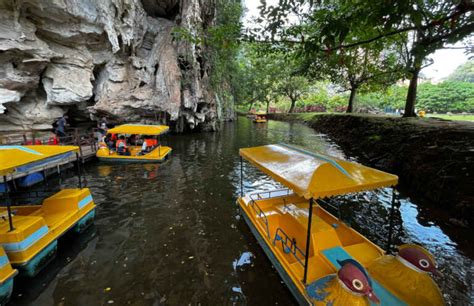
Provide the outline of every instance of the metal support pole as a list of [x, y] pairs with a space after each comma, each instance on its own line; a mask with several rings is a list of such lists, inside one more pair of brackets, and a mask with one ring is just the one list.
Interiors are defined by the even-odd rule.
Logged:
[[7, 176], [3, 176], [3, 180], [5, 185], [5, 198], [7, 205], [8, 217], [9, 221], [9, 225], [10, 231], [12, 231], [16, 228], [13, 227], [12, 215], [11, 208], [11, 201], [9, 195], [9, 188], [7, 178]]
[[43, 175], [46, 187], [49, 189], [49, 184], [46, 172], [46, 170], [44, 170], [42, 171], [42, 175]]
[[78, 180], [78, 185], [79, 189], [82, 189], [82, 184], [81, 169], [79, 157], [79, 155], [80, 154], [76, 153], [76, 161]]
[[307, 233], [306, 247], [305, 254], [305, 259], [304, 272], [303, 283], [306, 284], [307, 280], [308, 263], [310, 246], [311, 236], [311, 235], [312, 213], [314, 200], [311, 197], [309, 204], [308, 226]]
[[389, 254], [391, 253], [392, 236], [393, 228], [394, 215], [396, 198], [396, 194], [395, 189], [392, 189], [392, 198], [390, 210], [389, 219], [388, 239], [387, 240], [386, 252]]
[[240, 196], [243, 197], [243, 159], [241, 155], [240, 160]]

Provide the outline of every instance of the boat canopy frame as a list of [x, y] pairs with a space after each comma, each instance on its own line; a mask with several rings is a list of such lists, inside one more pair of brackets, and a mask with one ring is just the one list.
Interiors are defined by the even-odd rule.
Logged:
[[[11, 193], [9, 185], [9, 180], [14, 183], [14, 179], [21, 178], [33, 173], [42, 172], [47, 187], [48, 183], [46, 172], [47, 169], [51, 169], [56, 167], [59, 171], [61, 165], [67, 164], [73, 162], [75, 165], [76, 174], [78, 178], [78, 188], [82, 190], [82, 174], [81, 159], [79, 155], [79, 147], [75, 146], [38, 145], [37, 145], [31, 146], [0, 146], [0, 153], [3, 153], [2, 160], [0, 160], [0, 176], [4, 184], [4, 188], [3, 192], [6, 203], [9, 223], [9, 231], [15, 230], [13, 222], [11, 207], [12, 203]], [[10, 159], [8, 162], [6, 158]]]
[[[386, 247], [386, 252], [391, 254], [392, 250], [393, 222], [394, 223], [395, 208], [397, 201], [397, 194], [394, 187], [398, 181], [397, 176], [364, 166], [356, 163], [345, 161], [311, 152], [285, 144], [271, 145], [258, 147], [239, 149], [240, 161], [240, 196], [244, 197], [243, 182], [244, 178], [243, 159], [245, 159], [268, 175], [276, 180], [297, 194], [309, 200], [308, 222], [306, 240], [306, 246], [304, 256], [304, 264], [303, 283], [307, 285], [307, 277], [309, 261], [309, 253], [311, 241], [311, 232], [313, 207], [315, 202], [319, 203], [323, 199], [345, 194], [370, 190], [385, 187], [392, 187], [392, 194], [389, 215], [389, 226]], [[292, 154], [302, 154], [312, 158], [320, 159], [324, 162], [330, 164], [334, 172], [341, 172], [346, 175], [352, 172], [359, 175], [360, 186], [351, 186], [351, 188], [342, 186], [335, 190], [321, 190], [324, 196], [320, 195], [309, 188], [314, 187], [313, 178], [318, 178], [315, 174], [322, 163], [316, 166], [308, 186], [306, 190], [290, 179], [299, 178], [308, 173], [299, 173], [295, 170], [285, 177], [285, 173], [290, 165]], [[361, 179], [360, 175], [362, 171], [360, 169], [366, 172], [369, 170], [374, 172], [379, 181], [374, 180], [374, 176], [369, 175], [370, 183], [366, 184]], [[280, 152], [280, 158], [272, 159], [270, 156], [272, 152]], [[355, 169], [346, 166], [351, 163]], [[265, 166], [267, 158], [269, 167]], [[327, 166], [324, 172], [327, 175]], [[253, 155], [251, 150], [256, 150]], [[259, 152], [260, 148], [264, 149]], [[283, 147], [283, 151], [279, 149]], [[338, 217], [340, 220], [340, 212]]]
[[[107, 130], [107, 134], [119, 134], [126, 135], [124, 134], [133, 135], [141, 135], [156, 136], [158, 144], [160, 144], [161, 144], [161, 135], [167, 134], [169, 131], [169, 126], [163, 125], [151, 125], [129, 124], [125, 124], [123, 125], [117, 126], [111, 129]], [[159, 145], [158, 148], [158, 154], [161, 155], [161, 146]], [[136, 141], [134, 146], [137, 146]]]
[[151, 125], [129, 124], [123, 124], [125, 125], [120, 125], [108, 130], [107, 129], [107, 134], [116, 134], [143, 135], [147, 135], [158, 136], [167, 133], [169, 130], [169, 126], [163, 125]]

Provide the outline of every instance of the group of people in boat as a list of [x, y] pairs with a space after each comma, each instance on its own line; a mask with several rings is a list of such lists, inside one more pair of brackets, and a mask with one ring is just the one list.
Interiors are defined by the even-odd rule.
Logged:
[[150, 152], [158, 146], [158, 141], [155, 137], [148, 135], [130, 135], [129, 137], [125, 137], [125, 135], [107, 134], [102, 137], [102, 143], [105, 143], [110, 150], [117, 152], [118, 155], [129, 156], [131, 155], [130, 147], [134, 147], [141, 146], [141, 151], [138, 152], [138, 155], [144, 155]]

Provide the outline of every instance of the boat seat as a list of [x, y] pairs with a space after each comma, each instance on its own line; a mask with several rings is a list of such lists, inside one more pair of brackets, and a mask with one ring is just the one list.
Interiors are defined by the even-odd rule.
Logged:
[[364, 241], [364, 242], [344, 246], [344, 250], [348, 253], [360, 263], [364, 266], [366, 266], [381, 255], [379, 251], [375, 248], [370, 245], [369, 243]]
[[[308, 225], [307, 210], [299, 208], [294, 203], [288, 203], [284, 206], [278, 206], [277, 208], [281, 213], [283, 215], [287, 214], [294, 218], [303, 229], [307, 232]], [[320, 232], [333, 231], [334, 227], [329, 224], [319, 217], [313, 212], [313, 216], [312, 220], [311, 231], [312, 233], [316, 232]]]
[[[403, 306], [407, 306], [407, 304], [398, 298], [394, 295], [388, 290], [372, 278], [372, 284], [373, 290], [377, 296], [380, 300], [380, 305]], [[343, 247], [338, 246], [333, 248], [327, 249], [320, 252], [322, 256], [332, 265], [338, 270], [342, 267], [337, 261], [342, 261], [348, 259], [355, 259], [348, 253], [347, 253]], [[370, 305], [377, 305], [375, 304], [370, 301]]]
[[45, 219], [46, 223], [51, 230], [55, 230], [58, 226], [62, 225], [64, 221], [68, 219], [75, 214], [75, 212], [67, 211], [61, 211], [63, 212], [59, 212], [51, 214], [45, 214], [41, 216]]

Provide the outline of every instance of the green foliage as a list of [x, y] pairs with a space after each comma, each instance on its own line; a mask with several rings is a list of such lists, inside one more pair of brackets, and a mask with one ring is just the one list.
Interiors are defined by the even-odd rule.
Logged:
[[[427, 56], [447, 44], [460, 41], [471, 34], [474, 30], [472, 19], [473, 2], [464, 0], [457, 1], [447, 0], [435, 1], [413, 0], [401, 1], [397, 0], [379, 1], [339, 0], [325, 0], [319, 1], [307, 0], [295, 1], [279, 0], [277, 5], [267, 5], [266, 1], [262, 1], [261, 16], [266, 19], [266, 25], [261, 33], [260, 39], [277, 38], [273, 43], [283, 45], [288, 48], [296, 49], [295, 55], [304, 60], [306, 71], [326, 74], [335, 83], [345, 87], [359, 83], [367, 86], [380, 85], [385, 86], [397, 80], [390, 74], [390, 70], [399, 71], [414, 82], [426, 61]], [[414, 95], [407, 95], [406, 108], [412, 115], [416, 91]], [[392, 59], [385, 60], [386, 56], [391, 54]]]
[[[450, 112], [474, 112], [474, 83], [446, 81], [438, 84], [423, 83], [418, 86], [418, 109], [430, 112], [439, 112], [443, 113]], [[389, 108], [394, 109], [402, 109], [407, 90], [407, 86], [392, 86], [384, 92], [372, 92], [359, 96], [359, 104], [385, 109]]]
[[448, 78], [449, 81], [454, 81], [467, 82], [474, 83], [474, 60], [471, 60], [459, 66], [455, 69], [455, 70]]
[[214, 25], [207, 28], [197, 28], [189, 29], [181, 27], [177, 27], [173, 29], [173, 35], [175, 40], [189, 42], [204, 50], [203, 54], [203, 59], [200, 64], [202, 70], [207, 72], [209, 76], [210, 84], [217, 93], [225, 100], [229, 99], [229, 92], [234, 99], [240, 99], [243, 94], [240, 87], [242, 79], [245, 79], [243, 68], [238, 61], [240, 49], [240, 40], [242, 25], [240, 20], [243, 13], [243, 8], [240, 1], [234, 0], [215, 0], [216, 10], [216, 20]]
[[418, 104], [420, 109], [424, 109], [433, 112], [440, 112], [444, 113], [449, 111], [452, 112], [474, 112], [474, 83], [456, 82], [447, 81], [436, 85], [424, 83], [419, 86]]

